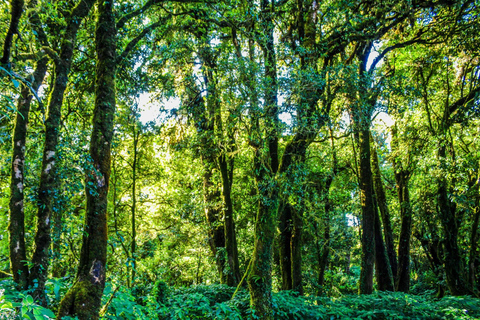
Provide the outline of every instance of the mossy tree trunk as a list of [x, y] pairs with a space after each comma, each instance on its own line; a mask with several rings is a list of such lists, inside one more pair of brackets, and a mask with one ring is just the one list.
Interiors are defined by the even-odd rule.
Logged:
[[373, 276], [375, 256], [375, 234], [374, 230], [375, 224], [375, 211], [374, 207], [375, 203], [373, 197], [373, 184], [370, 163], [370, 141], [369, 143], [370, 134], [368, 126], [360, 129], [358, 136], [359, 152], [360, 159], [359, 164], [360, 197], [362, 212], [362, 256], [360, 282], [359, 290], [360, 294], [371, 294], [373, 291]]
[[76, 316], [81, 319], [98, 319], [102, 296], [105, 283], [107, 243], [107, 200], [110, 172], [110, 159], [114, 125], [115, 103], [116, 43], [115, 39], [116, 35], [115, 21], [113, 11], [114, 1], [98, 1], [98, 13], [95, 37], [97, 59], [95, 89], [95, 108], [93, 118], [93, 126], [90, 144], [90, 154], [92, 161], [92, 171], [87, 173], [86, 182], [86, 198], [87, 202], [84, 233], [80, 258], [76, 280], [61, 302], [58, 313], [58, 317], [69, 316]]
[[32, 279], [36, 279], [38, 288], [37, 293], [40, 297], [40, 301], [45, 299], [43, 290], [47, 276], [50, 261], [49, 254], [51, 239], [51, 232], [50, 227], [52, 217], [57, 210], [60, 210], [55, 200], [57, 196], [58, 178], [56, 174], [57, 150], [61, 117], [61, 109], [70, 71], [77, 32], [83, 19], [87, 16], [95, 1], [93, 0], [82, 0], [74, 7], [70, 16], [62, 39], [60, 55], [54, 59], [55, 66], [53, 87], [49, 98], [47, 118], [45, 122], [45, 141], [43, 153], [42, 166], [40, 181], [37, 197], [38, 201], [37, 222], [35, 240], [35, 248], [32, 259]]
[[255, 165], [257, 189], [260, 197], [256, 216], [254, 250], [252, 258], [251, 267], [247, 280], [250, 292], [251, 302], [251, 306], [255, 311], [255, 315], [260, 319], [273, 319], [272, 310], [272, 269], [273, 247], [276, 225], [276, 220], [278, 209], [278, 186], [273, 173], [265, 167], [262, 160], [261, 149], [257, 149], [255, 155]]
[[391, 222], [390, 212], [387, 204], [387, 200], [380, 170], [378, 155], [376, 148], [372, 139], [372, 171], [374, 182], [374, 189], [383, 227], [383, 231], [387, 253], [390, 264], [393, 277], [394, 283], [396, 282], [397, 272], [397, 257], [396, 253], [392, 227]]
[[[25, 84], [22, 88], [17, 104], [17, 112], [15, 120], [15, 127], [13, 137], [12, 167], [10, 189], [11, 193], [9, 205], [10, 211], [10, 222], [9, 226], [10, 244], [10, 259], [12, 272], [14, 280], [21, 289], [26, 289], [28, 285], [33, 283], [32, 275], [29, 271], [26, 262], [26, 251], [24, 235], [24, 179], [25, 151], [30, 108], [33, 97], [31, 90]], [[31, 84], [31, 89], [36, 92], [44, 80], [47, 70], [48, 58], [44, 57], [37, 61], [33, 74], [33, 80]], [[38, 14], [34, 11], [29, 16], [29, 21], [36, 32], [37, 38], [40, 44], [48, 44], [46, 35], [40, 24]], [[16, 1], [12, 1], [12, 14], [20, 15], [23, 10], [23, 2]], [[38, 4], [33, 0], [28, 3], [29, 8], [34, 8]], [[7, 64], [9, 57], [9, 49], [4, 52], [8, 57], [4, 56]], [[13, 22], [14, 18], [12, 15], [12, 22], [18, 26], [18, 22]], [[14, 19], [20, 19], [19, 15]], [[7, 42], [12, 40], [5, 39]], [[43, 305], [45, 301], [41, 301]]]
[[279, 125], [277, 99], [278, 86], [276, 68], [276, 55], [274, 47], [274, 26], [273, 21], [274, 1], [262, 0], [260, 23], [263, 35], [258, 44], [262, 48], [264, 60], [264, 120], [263, 129], [260, 129], [258, 110], [252, 109], [252, 131], [255, 135], [250, 142], [254, 149], [254, 165], [256, 185], [259, 197], [254, 236], [254, 250], [247, 281], [249, 287], [252, 307], [255, 311], [255, 315], [260, 319], [270, 320], [273, 316], [272, 311], [272, 271], [273, 245], [275, 234], [278, 210], [278, 185], [276, 178], [279, 164], [278, 155], [278, 135]]
[[[9, 204], [10, 212], [10, 222], [9, 226], [10, 244], [10, 257], [11, 269], [14, 281], [18, 284], [19, 288], [26, 289], [28, 284], [29, 271], [26, 262], [26, 251], [24, 235], [24, 181], [25, 169], [24, 171], [27, 128], [29, 117], [30, 107], [33, 96], [30, 90], [27, 86], [23, 86], [17, 104], [17, 113], [15, 119], [15, 126], [13, 138], [12, 166], [10, 188], [10, 200]], [[32, 90], [37, 91], [45, 76], [47, 69], [48, 58], [43, 58], [37, 62], [33, 76]]]
[[383, 239], [380, 217], [379, 216], [378, 208], [376, 204], [376, 199], [374, 199], [375, 204], [374, 208], [375, 220], [375, 267], [378, 290], [383, 291], [394, 291], [394, 286], [393, 277], [387, 253]]
[[[296, 102], [297, 120], [296, 134], [286, 146], [280, 162], [279, 173], [287, 176], [287, 185], [298, 186], [304, 185], [303, 181], [293, 180], [293, 177], [303, 176], [296, 173], [303, 171], [307, 150], [317, 134], [318, 130], [324, 123], [317, 109], [317, 104], [324, 89], [323, 85], [313, 82], [298, 89], [298, 98]], [[282, 279], [282, 290], [288, 290], [292, 289], [303, 295], [302, 261], [303, 229], [303, 220], [304, 202], [300, 195], [295, 207], [290, 204], [287, 196], [281, 196], [279, 210], [279, 227], [280, 231], [279, 244], [280, 263]], [[296, 27], [302, 48], [299, 52], [300, 68], [304, 77], [313, 79], [325, 76], [317, 70], [318, 53], [316, 51], [316, 44], [317, 2], [308, 0], [299, 0], [295, 2]], [[324, 113], [328, 114], [329, 108], [325, 107]], [[328, 63], [324, 61], [325, 70]]]

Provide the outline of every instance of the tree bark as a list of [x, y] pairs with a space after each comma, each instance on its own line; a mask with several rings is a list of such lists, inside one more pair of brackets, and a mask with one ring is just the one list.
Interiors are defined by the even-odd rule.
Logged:
[[[446, 178], [442, 176], [438, 180], [438, 188], [437, 195], [441, 222], [444, 232], [444, 240], [445, 260], [444, 258], [447, 285], [452, 295], [456, 296], [468, 294], [469, 290], [466, 282], [462, 274], [462, 261], [457, 241], [458, 241], [458, 226], [456, 212], [456, 205], [450, 202], [448, 195], [448, 191]], [[442, 162], [446, 157], [446, 147], [445, 142], [441, 142], [438, 149], [438, 155]]]
[[38, 201], [37, 222], [37, 230], [35, 238], [35, 249], [32, 259], [32, 277], [37, 277], [38, 287], [37, 294], [40, 295], [40, 301], [44, 300], [44, 287], [50, 260], [49, 254], [51, 239], [50, 222], [53, 214], [60, 210], [56, 202], [58, 185], [56, 173], [57, 149], [60, 126], [62, 103], [68, 80], [77, 32], [82, 21], [88, 14], [95, 0], [81, 0], [73, 9], [68, 21], [65, 33], [63, 37], [60, 56], [55, 59], [54, 84], [49, 100], [48, 111], [48, 115], [45, 124], [45, 140], [42, 163], [42, 169], [40, 179], [40, 183], [37, 196]]
[[[24, 176], [25, 154], [27, 131], [31, 101], [33, 97], [30, 90], [27, 86], [22, 86], [20, 97], [17, 103], [17, 113], [15, 119], [15, 127], [13, 137], [12, 167], [10, 187], [10, 200], [9, 204], [10, 212], [10, 222], [9, 226], [10, 244], [10, 257], [11, 269], [14, 280], [21, 289], [26, 289], [28, 284], [29, 272], [26, 262], [26, 251], [24, 235]], [[32, 85], [32, 90], [37, 91], [45, 76], [47, 69], [48, 58], [43, 58], [37, 62], [33, 75], [34, 79]]]
[[390, 214], [385, 193], [384, 186], [382, 181], [377, 152], [372, 139], [372, 171], [374, 182], [374, 189], [376, 197], [378, 207], [380, 211], [381, 217], [381, 221], [383, 224], [383, 232], [385, 239], [385, 244], [387, 251], [388, 258], [390, 263], [392, 274], [394, 279], [394, 283], [396, 282], [397, 272], [397, 259], [391, 222]]
[[412, 224], [412, 212], [409, 195], [408, 184], [410, 174], [399, 167], [400, 166], [394, 164], [395, 172], [395, 177], [397, 186], [398, 200], [399, 198], [401, 217], [401, 229], [398, 248], [398, 270], [396, 286], [396, 291], [409, 293], [410, 277], [410, 243]]
[[273, 242], [275, 234], [275, 225], [278, 209], [278, 186], [271, 171], [267, 171], [261, 161], [261, 151], [259, 148], [255, 154], [255, 167], [257, 187], [260, 196], [256, 220], [255, 233], [254, 250], [249, 275], [247, 280], [250, 291], [251, 305], [255, 311], [255, 315], [260, 319], [273, 319], [272, 310], [272, 279], [271, 274], [272, 268], [273, 246]]
[[113, 11], [114, 1], [99, 1], [95, 38], [97, 58], [95, 89], [95, 109], [93, 117], [93, 126], [90, 144], [90, 153], [93, 170], [86, 175], [86, 194], [87, 204], [84, 234], [79, 265], [75, 284], [67, 293], [60, 305], [58, 313], [59, 317], [68, 316], [76, 316], [82, 319], [98, 319], [102, 296], [105, 283], [107, 240], [107, 200], [110, 171], [111, 144], [113, 136], [115, 105], [116, 41], [116, 31]]
[[0, 64], [6, 66], [9, 70], [9, 63], [11, 50], [13, 42], [13, 38], [14, 34], [18, 34], [18, 27], [22, 13], [23, 13], [24, 0], [11, 0], [11, 18], [9, 28], [5, 37], [3, 49], [3, 55], [0, 60]]
[[360, 294], [371, 294], [373, 291], [373, 275], [375, 259], [375, 211], [374, 207], [375, 203], [373, 197], [373, 184], [370, 157], [370, 140], [369, 142], [370, 133], [368, 125], [359, 130], [358, 136], [360, 163], [359, 171], [360, 183], [360, 198], [362, 210], [362, 256], [360, 282], [359, 290]]
[[[274, 1], [262, 0], [260, 21], [264, 40], [259, 43], [263, 50], [264, 62], [264, 75], [265, 81], [264, 85], [265, 121], [262, 138], [257, 118], [252, 120], [255, 128], [251, 129], [259, 135], [253, 143], [255, 147], [254, 159], [255, 177], [259, 200], [255, 227], [254, 250], [249, 275], [247, 280], [250, 292], [251, 304], [256, 316], [261, 319], [268, 320], [272, 319], [272, 280], [271, 275], [272, 267], [273, 247], [278, 211], [278, 184], [275, 176], [278, 169], [278, 127], [279, 121], [278, 117], [277, 94], [276, 56], [274, 48], [274, 26], [273, 21]], [[257, 110], [252, 110], [252, 116], [258, 115]]]
[[390, 266], [390, 264], [384, 243], [383, 238], [380, 219], [378, 210], [377, 206], [374, 207], [375, 221], [374, 231], [375, 233], [375, 267], [377, 282], [378, 290], [383, 291], [394, 291], [394, 285], [392, 273]]
[[279, 206], [280, 210], [279, 219], [279, 226], [280, 234], [278, 243], [279, 247], [279, 253], [281, 277], [281, 290], [293, 290], [292, 271], [292, 255], [291, 250], [292, 228], [292, 211], [293, 209], [290, 203], [281, 201], [281, 203]]
[[[222, 186], [223, 184], [222, 192], [224, 207], [224, 223], [225, 245], [228, 267], [226, 283], [230, 286], [236, 286], [239, 282], [241, 277], [240, 273], [238, 255], [238, 250], [236, 236], [233, 204], [231, 196], [232, 176], [229, 171], [228, 165], [226, 159], [227, 155], [223, 154], [218, 159], [222, 180]], [[231, 161], [231, 167], [233, 164]], [[233, 171], [233, 168], [229, 169]]]

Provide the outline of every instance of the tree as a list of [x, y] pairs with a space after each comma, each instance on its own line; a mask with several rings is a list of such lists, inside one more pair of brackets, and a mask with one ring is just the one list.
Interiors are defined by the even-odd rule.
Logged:
[[98, 11], [96, 33], [96, 41], [97, 62], [95, 88], [95, 109], [93, 119], [93, 128], [90, 142], [91, 170], [87, 173], [86, 182], [86, 193], [87, 203], [84, 234], [76, 282], [63, 298], [58, 313], [59, 317], [70, 315], [76, 316], [86, 319], [97, 319], [101, 304], [101, 299], [106, 279], [107, 223], [107, 201], [110, 173], [110, 157], [113, 134], [116, 101], [115, 96], [116, 48], [116, 31], [113, 10], [114, 5], [113, 1], [100, 1], [97, 7]]

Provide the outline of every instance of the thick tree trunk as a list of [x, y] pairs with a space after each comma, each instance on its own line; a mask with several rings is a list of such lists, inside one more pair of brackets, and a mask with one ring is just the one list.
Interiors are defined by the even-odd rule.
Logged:
[[[15, 127], [13, 137], [12, 167], [10, 189], [10, 200], [9, 204], [10, 212], [10, 222], [9, 226], [10, 244], [10, 260], [13, 277], [19, 288], [26, 289], [28, 284], [29, 271], [26, 262], [26, 252], [24, 234], [24, 176], [25, 154], [27, 131], [31, 101], [33, 96], [30, 90], [27, 86], [22, 86], [21, 93], [17, 105], [17, 113], [15, 119]], [[33, 77], [32, 89], [37, 91], [45, 76], [47, 69], [48, 59], [44, 58], [37, 62]]]
[[[274, 28], [273, 19], [274, 3], [269, 0], [261, 0], [261, 6], [262, 12], [260, 21], [264, 35], [260, 45], [263, 51], [265, 69], [264, 73], [265, 83], [264, 99], [265, 107], [265, 119], [263, 137], [260, 137], [261, 133], [258, 124], [258, 119], [253, 120], [254, 126], [253, 130], [260, 136], [252, 143], [256, 144], [254, 158], [255, 176], [258, 194], [260, 198], [258, 205], [255, 229], [254, 251], [252, 259], [251, 267], [247, 281], [249, 287], [252, 307], [255, 311], [255, 315], [260, 319], [268, 320], [272, 319], [272, 280], [271, 276], [272, 270], [273, 244], [275, 234], [278, 210], [278, 184], [275, 176], [279, 166], [278, 153], [278, 131], [279, 121], [278, 117], [277, 94], [276, 56], [274, 46]], [[253, 110], [252, 116], [257, 115], [257, 111]]]
[[88, 14], [95, 0], [84, 0], [79, 2], [73, 10], [68, 22], [62, 43], [60, 56], [55, 61], [54, 83], [53, 89], [49, 98], [48, 114], [45, 124], [45, 141], [43, 154], [42, 167], [38, 192], [37, 230], [35, 240], [35, 250], [32, 258], [33, 268], [33, 273], [37, 280], [38, 289], [36, 294], [40, 295], [40, 301], [44, 300], [44, 293], [43, 289], [46, 278], [50, 260], [49, 255], [51, 240], [50, 221], [57, 210], [60, 210], [55, 200], [57, 197], [57, 182], [56, 170], [57, 154], [56, 156], [59, 135], [62, 103], [67, 84], [77, 32], [82, 21]]
[[97, 10], [96, 43], [97, 60], [95, 90], [95, 107], [92, 134], [90, 142], [90, 155], [92, 159], [93, 170], [86, 175], [86, 194], [87, 204], [84, 234], [79, 265], [75, 284], [67, 293], [60, 305], [58, 314], [59, 318], [65, 316], [76, 316], [81, 319], [98, 319], [103, 291], [105, 284], [107, 241], [107, 199], [110, 173], [110, 160], [111, 144], [113, 136], [115, 105], [116, 44], [115, 39], [116, 35], [115, 22], [113, 11], [114, 1], [99, 1]]
[[251, 306], [255, 311], [255, 315], [260, 319], [264, 319], [268, 320], [273, 319], [272, 314], [272, 279], [271, 275], [272, 271], [273, 243], [276, 226], [276, 220], [278, 209], [278, 186], [272, 173], [265, 170], [261, 161], [260, 148], [255, 153], [255, 171], [259, 173], [256, 177], [258, 191], [260, 196], [256, 220], [254, 250], [249, 275], [247, 280], [250, 292], [251, 302]]
[[397, 258], [396, 254], [390, 215], [384, 188], [381, 176], [377, 152], [372, 139], [372, 171], [374, 183], [374, 188], [378, 207], [380, 211], [381, 216], [381, 220], [383, 224], [383, 231], [387, 253], [391, 268], [392, 274], [394, 279], [394, 283], [396, 282], [397, 272]]
[[362, 255], [361, 270], [359, 290], [360, 294], [371, 294], [373, 291], [373, 278], [375, 258], [375, 213], [373, 191], [373, 184], [370, 157], [370, 131], [368, 125], [364, 125], [362, 129], [361, 125], [358, 135], [359, 153], [360, 161], [359, 165], [360, 191], [360, 198], [362, 210]]

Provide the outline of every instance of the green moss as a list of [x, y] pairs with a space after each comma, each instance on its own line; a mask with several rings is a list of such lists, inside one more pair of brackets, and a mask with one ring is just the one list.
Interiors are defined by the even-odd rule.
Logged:
[[77, 281], [67, 293], [60, 303], [58, 314], [59, 319], [66, 316], [75, 316], [80, 319], [91, 320], [98, 319], [99, 317], [100, 304], [102, 291], [99, 287], [92, 284], [88, 281]]

